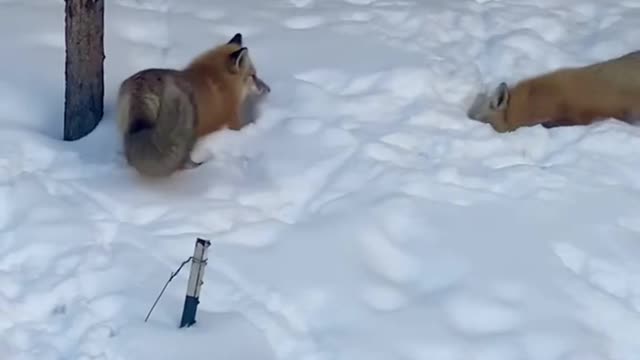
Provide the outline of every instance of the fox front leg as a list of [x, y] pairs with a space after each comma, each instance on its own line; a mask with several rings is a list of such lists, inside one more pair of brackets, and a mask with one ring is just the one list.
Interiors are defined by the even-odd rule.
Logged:
[[188, 157], [182, 167], [183, 170], [195, 169], [195, 168], [199, 167], [205, 163], [210, 161], [214, 159], [215, 156], [211, 153], [208, 153], [202, 161], [197, 162], [192, 159], [191, 156]]

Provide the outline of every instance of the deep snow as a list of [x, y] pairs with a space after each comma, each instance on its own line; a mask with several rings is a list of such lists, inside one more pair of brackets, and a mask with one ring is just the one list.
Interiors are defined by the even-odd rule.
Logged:
[[[292, 0], [286, 1], [108, 0], [106, 8], [106, 117], [95, 133], [76, 143], [61, 143], [63, 103], [64, 36], [62, 0], [1, 0], [0, 9], [0, 247], [0, 358], [14, 360], [74, 359], [135, 360], [178, 359], [391, 360], [638, 360], [640, 349], [640, 129], [614, 121], [576, 128], [525, 128], [510, 134], [495, 134], [489, 126], [466, 119], [465, 112], [476, 90], [562, 66], [580, 65], [640, 49], [640, 2], [636, 0], [405, 0]], [[114, 92], [122, 79], [145, 66], [183, 66], [193, 55], [234, 35], [242, 31], [260, 73], [273, 89], [258, 121], [240, 132], [223, 131], [200, 142], [195, 160], [214, 154], [212, 162], [163, 182], [146, 183], [125, 166], [113, 120]], [[181, 271], [146, 324], [143, 317], [171, 272], [191, 254], [198, 235], [213, 241], [196, 327], [177, 330], [188, 271]]]

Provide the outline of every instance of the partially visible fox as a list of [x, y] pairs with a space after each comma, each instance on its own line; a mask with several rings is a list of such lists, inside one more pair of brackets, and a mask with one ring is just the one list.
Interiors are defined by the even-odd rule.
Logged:
[[581, 67], [564, 68], [522, 81], [510, 88], [503, 81], [490, 95], [479, 93], [466, 114], [469, 118], [489, 124], [498, 132], [509, 132], [525, 126], [541, 125], [547, 128], [559, 126], [584, 125], [611, 118], [630, 123], [640, 120], [640, 50], [619, 57]]
[[153, 68], [139, 71], [123, 81], [118, 91], [118, 126], [124, 141], [124, 151], [127, 162], [143, 175], [153, 177], [169, 176], [177, 170], [195, 168], [203, 163], [192, 161], [191, 154], [197, 139], [226, 126], [233, 130], [240, 130], [245, 124], [243, 110], [247, 98], [251, 95], [252, 101], [271, 91], [269, 86], [257, 76], [256, 70], [243, 43], [242, 35], [238, 32], [227, 42], [201, 54], [183, 70]]

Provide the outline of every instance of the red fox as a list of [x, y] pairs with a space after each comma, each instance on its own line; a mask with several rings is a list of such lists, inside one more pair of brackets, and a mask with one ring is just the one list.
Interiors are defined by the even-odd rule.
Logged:
[[118, 127], [123, 137], [125, 157], [128, 163], [144, 176], [157, 177], [168, 176], [179, 170], [195, 168], [203, 163], [192, 161], [191, 154], [198, 138], [225, 127], [237, 131], [246, 125], [243, 121], [246, 98], [251, 97], [253, 102], [272, 90], [258, 75], [246, 48], [243, 44], [242, 35], [238, 32], [229, 41], [201, 54], [182, 70], [153, 68], [139, 71], [122, 82], [118, 94]]
[[541, 125], [547, 128], [561, 126], [584, 125], [611, 118], [630, 123], [640, 120], [640, 50], [619, 57], [581, 67], [565, 68], [524, 80], [510, 88], [502, 81], [490, 96], [483, 93], [477, 95], [474, 102], [467, 112], [469, 118], [489, 124], [498, 132], [509, 132], [525, 126]]

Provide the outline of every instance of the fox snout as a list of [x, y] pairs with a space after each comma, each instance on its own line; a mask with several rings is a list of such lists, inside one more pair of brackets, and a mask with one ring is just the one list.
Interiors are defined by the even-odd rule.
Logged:
[[255, 89], [254, 89], [256, 93], [261, 94], [265, 94], [271, 92], [271, 89], [268, 84], [261, 79], [256, 75], [253, 75], [253, 81]]

